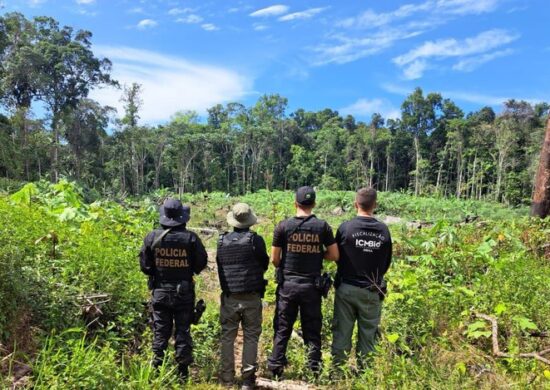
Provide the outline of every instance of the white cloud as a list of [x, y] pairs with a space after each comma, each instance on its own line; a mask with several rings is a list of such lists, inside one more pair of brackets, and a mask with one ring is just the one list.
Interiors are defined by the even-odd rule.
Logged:
[[269, 28], [267, 25], [258, 23], [254, 23], [253, 25], [253, 29], [256, 31], [263, 31]]
[[137, 28], [142, 30], [144, 29], [156, 27], [158, 24], [158, 22], [152, 19], [143, 19], [137, 24]]
[[367, 56], [373, 55], [392, 46], [396, 41], [408, 39], [417, 36], [423, 32], [420, 30], [394, 29], [385, 29], [365, 37], [353, 38], [343, 35], [335, 35], [330, 38], [337, 43], [329, 44], [323, 44], [313, 48], [313, 51], [318, 52], [318, 57], [313, 60], [313, 65], [322, 65], [332, 63], [341, 64], [348, 63]]
[[307, 19], [311, 18], [327, 9], [329, 7], [319, 7], [317, 8], [312, 8], [302, 11], [288, 14], [283, 16], [278, 19], [280, 21], [290, 21], [300, 19]]
[[263, 17], [276, 16], [284, 14], [289, 10], [289, 7], [285, 5], [273, 5], [268, 7], [257, 10], [251, 13], [249, 16], [254, 17]]
[[400, 20], [417, 15], [416, 14], [423, 13], [436, 16], [440, 18], [446, 15], [451, 16], [461, 16], [469, 14], [479, 14], [495, 10], [500, 0], [428, 0], [418, 4], [405, 4], [392, 11], [379, 13], [371, 9], [365, 11], [357, 16], [344, 19], [337, 22], [337, 26], [341, 27], [368, 28], [376, 28], [392, 24]]
[[127, 11], [128, 13], [137, 14], [144, 14], [145, 12], [143, 8], [141, 7], [135, 7], [128, 10]]
[[[158, 123], [169, 119], [171, 115], [180, 110], [193, 110], [204, 114], [208, 108], [216, 104], [231, 101], [239, 100], [250, 92], [253, 82], [249, 77], [226, 68], [205, 64], [191, 62], [181, 58], [164, 55], [156, 52], [125, 47], [97, 46], [95, 50], [97, 56], [105, 56], [113, 61], [113, 77], [122, 84], [130, 84], [135, 81], [143, 86], [143, 106], [140, 116], [145, 123]], [[106, 88], [92, 92], [92, 97], [103, 104], [116, 107], [122, 116], [121, 91], [113, 88]]]
[[504, 50], [497, 51], [490, 53], [486, 53], [479, 56], [469, 57], [461, 60], [452, 67], [454, 71], [455, 70], [469, 72], [474, 70], [480, 66], [497, 58], [498, 58], [510, 55], [514, 53], [514, 49], [506, 49]]
[[391, 23], [399, 19], [405, 18], [414, 14], [420, 11], [428, 11], [432, 5], [430, 1], [416, 5], [414, 4], [405, 4], [393, 11], [382, 13], [378, 13], [370, 9], [367, 10], [358, 16], [345, 19], [338, 22], [337, 25], [343, 27], [370, 28], [380, 27]]
[[174, 16], [187, 13], [193, 12], [194, 11], [190, 8], [173, 8], [168, 11], [168, 14]]
[[[428, 41], [404, 54], [394, 58], [393, 62], [404, 69], [405, 77], [411, 79], [421, 78], [423, 72], [428, 66], [428, 59], [434, 58], [439, 60], [452, 57], [463, 57], [477, 54], [481, 54], [514, 41], [519, 38], [519, 35], [511, 33], [505, 30], [497, 29], [493, 29], [481, 33], [476, 36], [467, 38], [461, 41], [452, 38], [435, 41]], [[486, 59], [486, 62], [496, 57]]]
[[407, 65], [403, 72], [404, 72], [404, 77], [409, 80], [412, 80], [421, 78], [424, 72], [429, 67], [428, 62], [422, 59], [418, 59], [416, 60], [415, 60], [411, 63]]
[[214, 31], [219, 30], [219, 27], [211, 23], [204, 23], [206, 24], [202, 24], [201, 27], [202, 28], [206, 31]]
[[435, 9], [439, 12], [459, 15], [474, 14], [479, 14], [494, 11], [498, 5], [501, 0], [438, 0]]
[[392, 105], [389, 101], [380, 98], [370, 99], [361, 98], [354, 103], [346, 107], [339, 109], [338, 111], [345, 115], [351, 115], [359, 117], [368, 117], [375, 113], [381, 114], [384, 119], [394, 119], [400, 117], [400, 110]]
[[29, 6], [35, 8], [33, 7], [38, 7], [42, 4], [46, 2], [46, 0], [29, 0], [28, 2]]
[[176, 22], [180, 23], [193, 24], [201, 23], [203, 20], [204, 19], [200, 16], [195, 14], [190, 14], [183, 17], [176, 19]]
[[95, 0], [76, 0], [76, 3], [80, 5], [87, 5], [94, 4], [95, 2]]

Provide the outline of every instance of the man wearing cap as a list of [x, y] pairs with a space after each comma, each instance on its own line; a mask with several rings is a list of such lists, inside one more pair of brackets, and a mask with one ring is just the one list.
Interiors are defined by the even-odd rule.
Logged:
[[323, 259], [337, 261], [339, 256], [332, 230], [328, 223], [312, 214], [312, 210], [315, 205], [316, 194], [312, 187], [306, 186], [298, 188], [295, 199], [296, 216], [280, 222], [274, 230], [272, 249], [272, 261], [277, 269], [277, 279], [278, 283], [277, 292], [276, 311], [274, 321], [274, 342], [272, 354], [268, 361], [268, 367], [275, 377], [280, 377], [287, 363], [286, 350], [298, 312], [300, 312], [303, 338], [308, 350], [308, 367], [317, 375], [321, 368], [321, 338], [322, 316], [321, 310], [322, 292], [318, 287], [318, 283], [323, 265]]
[[388, 226], [374, 218], [373, 213], [376, 203], [377, 192], [372, 188], [363, 188], [357, 191], [355, 202], [357, 216], [351, 220], [341, 224], [336, 235], [336, 241], [339, 247], [340, 255], [336, 280], [336, 291], [334, 303], [333, 334], [332, 352], [333, 358], [333, 364], [337, 367], [347, 363], [347, 356], [351, 350], [353, 330], [356, 322], [358, 326], [357, 349], [357, 361], [360, 368], [364, 366], [369, 353], [374, 350], [381, 314], [381, 307], [385, 292], [384, 276], [390, 266], [392, 253], [392, 243]]
[[199, 237], [193, 232], [186, 230], [186, 224], [190, 218], [190, 207], [184, 206], [179, 200], [168, 198], [160, 209], [160, 228], [154, 230], [145, 237], [140, 253], [140, 266], [142, 271], [151, 278], [153, 317], [153, 347], [154, 357], [153, 364], [156, 368], [161, 365], [175, 323], [175, 355], [178, 366], [180, 377], [185, 380], [188, 375], [188, 368], [192, 361], [192, 340], [190, 330], [190, 326], [193, 319], [195, 295], [193, 281], [193, 274], [199, 274], [207, 265], [207, 253]]
[[257, 218], [248, 204], [238, 202], [227, 215], [227, 223], [234, 228], [232, 232], [226, 232], [221, 235], [218, 244], [216, 257], [220, 282], [222, 289], [220, 315], [220, 319], [222, 331], [221, 340], [221, 383], [227, 386], [233, 385], [235, 375], [234, 358], [234, 344], [240, 323], [243, 330], [244, 340], [241, 371], [243, 383], [242, 390], [250, 390], [254, 388], [256, 379], [255, 374], [258, 367], [257, 360], [258, 343], [262, 328], [262, 299], [265, 288], [265, 281], [263, 276], [268, 267], [269, 259], [263, 238], [248, 229], [257, 222]]

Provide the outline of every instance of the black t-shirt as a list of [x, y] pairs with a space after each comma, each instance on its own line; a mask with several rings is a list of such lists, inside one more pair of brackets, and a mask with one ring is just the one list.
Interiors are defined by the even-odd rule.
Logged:
[[319, 275], [322, 268], [322, 262], [324, 257], [324, 253], [327, 247], [335, 243], [334, 235], [331, 228], [325, 220], [318, 219], [313, 215], [308, 217], [295, 217], [285, 220], [278, 224], [274, 231], [272, 247], [282, 247], [282, 260], [281, 264], [285, 275], [307, 276], [307, 277]]
[[338, 275], [343, 282], [361, 287], [367, 287], [375, 283], [380, 284], [391, 263], [392, 251], [392, 243], [390, 233], [388, 227], [383, 223], [372, 217], [357, 216], [352, 220], [342, 223], [339, 228], [336, 235], [336, 241], [338, 245], [340, 254], [340, 258], [338, 262]]
[[[325, 248], [335, 243], [334, 235], [332, 229], [329, 224], [325, 221], [320, 219], [313, 215], [307, 222], [304, 222], [302, 226], [307, 226], [313, 224], [320, 225], [322, 230], [321, 242]], [[296, 220], [302, 222], [306, 217], [299, 216], [301, 217], [293, 217], [286, 220], [280, 222], [276, 227], [273, 234], [273, 239], [272, 246], [284, 248], [286, 244], [287, 240], [287, 235], [286, 229], [287, 221]]]

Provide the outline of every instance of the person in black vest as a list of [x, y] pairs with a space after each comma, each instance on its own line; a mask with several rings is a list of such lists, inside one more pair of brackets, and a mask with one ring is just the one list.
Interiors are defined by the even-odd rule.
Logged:
[[220, 378], [223, 385], [233, 386], [235, 376], [234, 353], [234, 344], [240, 323], [243, 330], [244, 340], [241, 371], [243, 383], [242, 389], [249, 390], [254, 388], [256, 379], [258, 342], [262, 329], [262, 300], [266, 282], [263, 276], [269, 264], [269, 258], [263, 238], [248, 229], [258, 221], [249, 205], [242, 203], [237, 203], [227, 215], [227, 223], [234, 228], [233, 232], [223, 233], [220, 237], [217, 250], [217, 263], [220, 282], [222, 289], [220, 315], [220, 319], [222, 331], [221, 340], [221, 373]]
[[180, 377], [185, 380], [188, 375], [188, 368], [192, 361], [192, 342], [190, 327], [193, 319], [195, 298], [193, 276], [200, 273], [207, 266], [207, 254], [199, 237], [193, 232], [186, 230], [186, 224], [190, 218], [190, 207], [182, 205], [180, 201], [175, 199], [167, 199], [160, 210], [160, 228], [149, 233], [145, 238], [140, 253], [140, 266], [142, 271], [150, 277], [150, 287], [152, 289], [153, 325], [153, 344], [152, 349], [154, 353], [153, 365], [157, 367], [161, 365], [175, 323], [175, 355], [178, 366]]
[[371, 188], [362, 188], [356, 194], [355, 206], [357, 210], [357, 216], [351, 220], [341, 224], [337, 232], [336, 239], [340, 253], [336, 283], [336, 291], [334, 303], [333, 334], [333, 342], [332, 347], [333, 363], [336, 367], [347, 364], [347, 358], [352, 346], [352, 334], [356, 321], [358, 325], [357, 358], [359, 367], [364, 367], [368, 354], [374, 350], [381, 316], [382, 299], [384, 298], [385, 288], [384, 276], [390, 266], [392, 254], [392, 243], [388, 226], [374, 218], [373, 213], [376, 203], [377, 192]]
[[268, 361], [268, 367], [276, 378], [281, 376], [287, 363], [286, 354], [287, 347], [298, 312], [300, 312], [303, 338], [308, 350], [308, 367], [317, 375], [321, 368], [321, 338], [322, 316], [321, 308], [322, 292], [319, 286], [323, 264], [323, 259], [337, 261], [339, 256], [331, 227], [323, 220], [317, 218], [312, 214], [312, 210], [315, 205], [316, 194], [313, 188], [306, 186], [298, 189], [295, 196], [296, 217], [287, 219], [278, 224], [274, 231], [272, 247], [272, 261], [277, 269], [277, 277], [278, 285], [276, 295], [276, 309], [274, 321], [274, 342], [272, 354]]

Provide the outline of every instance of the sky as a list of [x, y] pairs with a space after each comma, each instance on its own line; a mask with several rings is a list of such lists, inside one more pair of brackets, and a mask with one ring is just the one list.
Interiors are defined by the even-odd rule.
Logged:
[[[1, 12], [19, 11], [28, 17], [44, 15], [55, 17], [62, 24], [91, 31], [94, 51], [98, 56], [109, 58], [113, 64], [113, 75], [121, 84], [140, 83], [143, 87], [141, 121], [150, 124], [164, 123], [178, 110], [194, 110], [204, 117], [208, 108], [218, 103], [237, 102], [252, 106], [262, 94], [277, 93], [289, 99], [289, 113], [299, 108], [313, 111], [330, 108], [366, 121], [377, 111], [387, 118], [398, 117], [401, 101], [418, 86], [426, 92], [438, 92], [454, 101], [467, 113], [488, 105], [499, 111], [503, 101], [512, 98], [526, 100], [533, 103], [550, 100], [550, 0], [389, 0], [341, 1], [313, 0], [288, 1], [206, 0], [0, 0]], [[121, 111], [120, 90], [103, 89], [92, 92], [92, 97], [104, 104], [116, 107]]]

